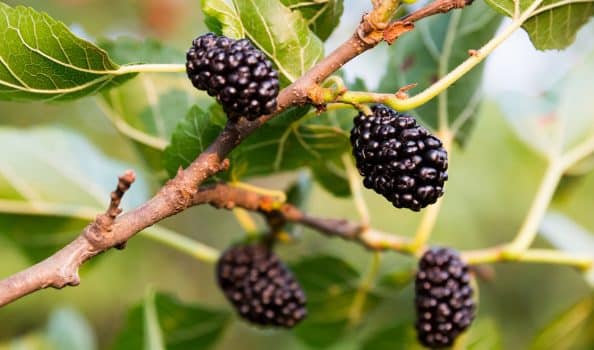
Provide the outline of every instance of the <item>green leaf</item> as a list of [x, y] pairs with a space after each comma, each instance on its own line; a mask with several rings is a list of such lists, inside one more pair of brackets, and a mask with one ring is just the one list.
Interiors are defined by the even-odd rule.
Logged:
[[363, 350], [407, 350], [413, 348], [422, 348], [416, 345], [417, 343], [412, 321], [405, 321], [393, 326], [392, 326], [379, 330], [372, 334], [362, 342], [360, 349]]
[[185, 54], [175, 48], [169, 47], [154, 39], [149, 38], [142, 40], [136, 38], [123, 36], [113, 40], [103, 40], [98, 43], [109, 55], [114, 61], [120, 64], [128, 64], [133, 62], [166, 64], [185, 63]]
[[230, 313], [214, 310], [197, 305], [186, 304], [168, 295], [159, 293], [148, 293], [143, 303], [132, 308], [129, 312], [125, 327], [118, 336], [113, 348], [114, 350], [141, 349], [161, 349], [165, 348], [169, 350], [196, 349], [209, 349], [216, 343], [221, 336], [230, 319]]
[[500, 328], [494, 319], [488, 318], [480, 318], [474, 322], [474, 323], [468, 331], [466, 341], [466, 349], [471, 350], [500, 350], [504, 349]]
[[209, 29], [219, 35], [223, 34], [228, 37], [237, 39], [245, 36], [244, 28], [236, 11], [223, 0], [201, 0], [201, 7], [205, 17], [205, 23]]
[[67, 308], [63, 308], [52, 312], [47, 327], [46, 336], [53, 349], [68, 350], [92, 350], [97, 348], [94, 334], [90, 324], [82, 315], [73, 309]]
[[582, 63], [575, 66], [562, 80], [555, 84], [554, 88], [543, 95], [535, 97], [518, 95], [517, 93], [506, 93], [501, 95], [499, 99], [506, 119], [513, 128], [520, 139], [535, 150], [551, 159], [555, 159], [587, 140], [594, 137], [594, 119], [591, 115], [594, 111], [594, 101], [589, 94], [591, 82], [594, 81], [594, 55], [590, 54]]
[[321, 40], [325, 41], [339, 24], [344, 8], [342, 0], [281, 0], [283, 4], [293, 11], [299, 11], [304, 18], [306, 19], [309, 26], [313, 31]]
[[[259, 175], [268, 175], [272, 173], [293, 170], [314, 165], [320, 162], [340, 158], [350, 147], [348, 136], [344, 131], [333, 125], [327, 118], [319, 117], [314, 120], [306, 120], [300, 119], [306, 112], [308, 108], [292, 108], [263, 126], [243, 142], [230, 154], [231, 166], [228, 172], [219, 175], [225, 178], [241, 179]], [[179, 124], [173, 135], [171, 143], [165, 152], [165, 165], [170, 175], [174, 175], [180, 166], [185, 167], [203, 151], [223, 128], [225, 117], [216, 104], [209, 112], [210, 116], [197, 108], [193, 108], [184, 121]]]
[[46, 14], [38, 12], [31, 8], [19, 6], [13, 8], [0, 2], [0, 31], [2, 38], [0, 42], [0, 100], [71, 100], [95, 93], [116, 86], [133, 77], [134, 73], [122, 74], [117, 70], [121, 67], [111, 61], [107, 53], [96, 46], [73, 35], [65, 25]]
[[[302, 210], [306, 209], [308, 201], [311, 195], [313, 187], [312, 179], [307, 172], [303, 172], [299, 174], [298, 179], [287, 189], [286, 194], [287, 197], [286, 202]], [[303, 226], [290, 223], [285, 226], [286, 231], [287, 231], [294, 236], [298, 235], [303, 229]]]
[[[549, 211], [542, 220], [540, 227], [539, 233], [556, 248], [571, 253], [578, 254], [582, 256], [592, 256], [594, 260], [594, 234], [585, 229], [563, 214], [553, 211]], [[585, 272], [584, 276], [587, 282], [594, 288], [594, 266]]]
[[[416, 92], [424, 90], [468, 58], [468, 50], [479, 48], [493, 36], [502, 18], [492, 11], [480, 0], [462, 11], [454, 11], [438, 16], [433, 16], [416, 24], [415, 30], [402, 36], [390, 50], [388, 69], [380, 84], [380, 89], [385, 92], [394, 92], [408, 84], [415, 83], [419, 85], [411, 92]], [[463, 142], [468, 136], [472, 124], [477, 115], [477, 110], [482, 97], [481, 84], [484, 66], [482, 65], [473, 69], [447, 90], [413, 112], [423, 122], [436, 130], [441, 120], [458, 129], [457, 140]]]
[[189, 111], [185, 119], [180, 122], [173, 133], [170, 145], [165, 149], [164, 156], [164, 165], [170, 176], [174, 176], [177, 172], [180, 166], [185, 168], [203, 151], [208, 147], [222, 130], [224, 126], [224, 121], [217, 118], [211, 114], [204, 112], [197, 106], [193, 106]]
[[[361, 275], [352, 267], [343, 260], [329, 256], [307, 257], [291, 267], [302, 287], [303, 287], [308, 300], [308, 316], [295, 330], [296, 336], [310, 346], [318, 348], [326, 348], [343, 338], [350, 325], [352, 316], [351, 312], [359, 291], [357, 285]], [[367, 293], [361, 307], [362, 312], [368, 311], [377, 304], [377, 296]]]
[[[163, 150], [168, 143], [177, 124], [187, 113], [194, 102], [211, 104], [211, 99], [199, 92], [197, 101], [195, 91], [185, 76], [166, 74], [152, 74], [148, 73], [141, 76], [125, 85], [106, 92], [102, 95], [104, 103], [99, 104], [105, 114], [124, 135], [132, 139], [139, 153], [153, 172], [160, 178], [166, 178], [163, 168]], [[184, 54], [177, 50], [163, 45], [154, 40], [147, 39], [143, 41], [130, 38], [120, 38], [114, 41], [106, 41], [101, 44], [116, 60], [124, 62], [136, 61], [140, 60], [144, 63], [175, 63], [183, 60]]]
[[[594, 3], [590, 1], [576, 0], [544, 0], [540, 6], [536, 9], [532, 15], [522, 26], [528, 34], [535, 48], [539, 50], [562, 49], [566, 48], [574, 42], [576, 34], [581, 27], [588, 22], [589, 18], [594, 15]], [[496, 11], [509, 17], [513, 17], [515, 5], [513, 0], [485, 0]], [[524, 10], [530, 6], [534, 1], [528, 0], [520, 0], [520, 10]]]
[[314, 179], [327, 191], [337, 197], [347, 197], [351, 196], [351, 191], [349, 182], [345, 167], [341, 159], [335, 159], [333, 160], [324, 160], [311, 165], [311, 169]]
[[[104, 211], [109, 201], [110, 192], [114, 189], [118, 178], [128, 166], [110, 159], [89, 143], [87, 139], [65, 128], [37, 128], [24, 131], [12, 128], [0, 128], [0, 150], [16, 150], [12, 152], [3, 152], [0, 158], [0, 235], [10, 240], [34, 261], [41, 260], [63, 246], [79, 233], [99, 213]], [[134, 207], [144, 202], [148, 197], [147, 183], [141, 174], [137, 174], [137, 179], [132, 190], [124, 198], [124, 208]]]
[[542, 329], [536, 336], [531, 344], [530, 349], [536, 350], [543, 349], [554, 349], [558, 350], [575, 349], [575, 345], [583, 335], [583, 331], [589, 316], [594, 313], [594, 302], [591, 297], [586, 297], [565, 311]]
[[319, 60], [323, 57], [323, 45], [319, 38], [309, 29], [307, 23], [299, 13], [293, 12], [286, 7], [278, 0], [255, 0], [241, 1], [233, 0], [235, 9], [241, 20], [246, 36], [270, 58], [278, 70], [284, 85], [295, 80], [301, 76]]

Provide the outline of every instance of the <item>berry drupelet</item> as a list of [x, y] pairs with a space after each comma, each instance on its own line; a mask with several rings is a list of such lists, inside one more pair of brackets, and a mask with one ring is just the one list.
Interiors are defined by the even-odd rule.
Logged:
[[433, 248], [424, 253], [419, 262], [419, 269], [416, 276], [415, 285], [416, 296], [415, 300], [417, 316], [416, 328], [419, 341], [425, 346], [432, 348], [438, 348], [451, 346], [460, 333], [466, 330], [474, 319], [475, 303], [472, 298], [473, 292], [470, 282], [470, 276], [467, 265], [463, 262], [455, 251], [447, 248]]
[[412, 116], [399, 113], [383, 105], [377, 105], [372, 107], [373, 114], [367, 115], [360, 113], [354, 120], [354, 125], [350, 138], [357, 167], [364, 178], [363, 185], [372, 189], [386, 198], [397, 208], [408, 208], [414, 211], [418, 211], [428, 205], [435, 203], [444, 192], [444, 182], [448, 179], [447, 168], [447, 153], [439, 139], [430, 134], [428, 130], [418, 124]]
[[230, 248], [220, 257], [216, 268], [218, 283], [228, 300], [233, 304], [239, 315], [250, 322], [258, 325], [291, 328], [306, 317], [306, 297], [300, 286], [288, 269], [270, 249], [263, 245], [237, 245]]
[[248, 39], [235, 40], [222, 36], [218, 36], [212, 33], [208, 33], [194, 39], [191, 46], [186, 55], [187, 60], [186, 65], [187, 74], [193, 85], [200, 90], [204, 90], [210, 95], [216, 97], [217, 101], [221, 104], [229, 119], [236, 120], [243, 115], [251, 121], [262, 115], [274, 112], [277, 105], [276, 99], [279, 92], [279, 86], [278, 73], [273, 69], [272, 64], [262, 52], [253, 46]]

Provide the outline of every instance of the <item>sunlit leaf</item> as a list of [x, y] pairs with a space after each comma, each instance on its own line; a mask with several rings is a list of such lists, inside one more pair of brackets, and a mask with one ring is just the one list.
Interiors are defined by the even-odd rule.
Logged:
[[313, 31], [321, 40], [326, 40], [338, 25], [344, 9], [343, 0], [317, 0], [313, 1], [309, 0], [281, 0], [284, 5], [294, 11], [299, 11], [306, 20], [308, 24]]
[[62, 23], [53, 19], [47, 14], [38, 12], [31, 8], [19, 6], [13, 8], [0, 2], [0, 30], [2, 38], [0, 42], [0, 99], [9, 100], [69, 100], [96, 93], [99, 91], [117, 86], [136, 74], [122, 74], [118, 71], [120, 67], [111, 60], [105, 51], [91, 43], [77, 37]]
[[[594, 3], [590, 1], [570, 0], [545, 0], [536, 10], [533, 14], [523, 25], [533, 44], [538, 50], [563, 49], [574, 43], [577, 31], [594, 15]], [[510, 17], [514, 17], [515, 7], [515, 1], [511, 0], [486, 0], [491, 7], [498, 12]], [[519, 0], [519, 10], [523, 11], [535, 2], [532, 0]]]

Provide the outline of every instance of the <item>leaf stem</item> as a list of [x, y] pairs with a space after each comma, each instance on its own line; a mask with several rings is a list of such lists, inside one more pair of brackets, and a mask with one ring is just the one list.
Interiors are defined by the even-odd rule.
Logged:
[[370, 222], [370, 217], [369, 210], [363, 195], [361, 184], [361, 179], [359, 174], [354, 164], [353, 163], [353, 159], [349, 153], [345, 153], [342, 157], [342, 162], [345, 167], [349, 183], [349, 186], [353, 196], [353, 200], [358, 213], [360, 217], [361, 226], [368, 229]]
[[146, 229], [140, 233], [143, 236], [187, 254], [201, 261], [208, 263], [212, 263], [216, 262], [220, 253], [215, 249], [185, 236], [161, 226], [156, 225]]
[[135, 64], [131, 65], [126, 65], [122, 66], [117, 70], [115, 72], [116, 75], [121, 75], [133, 73], [175, 73], [186, 72], [186, 68], [184, 64]]
[[499, 246], [486, 249], [462, 252], [462, 257], [467, 263], [472, 265], [499, 262], [511, 261], [518, 262], [541, 263], [564, 265], [574, 266], [580, 269], [586, 270], [594, 266], [594, 256], [575, 255], [556, 250], [546, 249], [529, 249], [524, 251], [517, 255], [512, 255], [506, 254], [505, 247]]
[[131, 126], [115, 111], [100, 97], [96, 97], [95, 101], [100, 110], [115, 127], [120, 132], [124, 135], [135, 141], [152, 148], [163, 151], [167, 147], [168, 143], [166, 140], [145, 133]]
[[[412, 97], [406, 98], [400, 98], [393, 94], [353, 91], [348, 91], [338, 96], [333, 96], [333, 100], [327, 100], [324, 102], [341, 102], [353, 104], [372, 103], [382, 103], [398, 111], [404, 111], [416, 108], [426, 103], [430, 100], [444, 91], [480, 63], [500, 45], [514, 33], [529, 18], [542, 2], [544, 0], [535, 0], [522, 14], [519, 18], [513, 20], [507, 27], [478, 50], [473, 51], [473, 54], [449, 73], [420, 93]], [[327, 99], [327, 94], [320, 94]]]
[[241, 227], [246, 233], [250, 237], [255, 237], [258, 233], [258, 228], [255, 222], [246, 210], [242, 208], [233, 208], [232, 212]]
[[505, 254], [518, 255], [529, 247], [534, 240], [537, 234], [538, 227], [544, 216], [565, 169], [558, 160], [551, 160], [546, 170], [545, 174], [530, 208], [527, 216], [514, 240], [509, 244], [505, 250]]
[[367, 296], [376, 280], [381, 262], [381, 253], [377, 252], [374, 252], [369, 267], [360, 284], [353, 299], [349, 313], [349, 325], [355, 325], [360, 322], [364, 309]]

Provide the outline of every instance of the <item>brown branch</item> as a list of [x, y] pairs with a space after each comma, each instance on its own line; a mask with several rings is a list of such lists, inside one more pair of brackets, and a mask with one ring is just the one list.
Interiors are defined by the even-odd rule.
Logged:
[[357, 242], [371, 250], [391, 250], [400, 252], [411, 253], [408, 249], [410, 242], [407, 238], [374, 230], [368, 230], [361, 224], [341, 219], [333, 219], [313, 217], [303, 212], [298, 208], [290, 204], [278, 202], [275, 198], [220, 183], [215, 185], [202, 188], [197, 192], [193, 199], [193, 205], [209, 204], [217, 208], [230, 209], [237, 207], [252, 211], [258, 212], [266, 216], [273, 215], [279, 217], [285, 221], [303, 225], [327, 236], [340, 238]]
[[471, 4], [474, 0], [439, 0], [434, 2], [390, 24], [383, 32], [383, 39], [390, 44], [391, 44], [399, 37], [403, 34], [414, 29], [414, 23], [419, 20], [436, 14], [445, 13], [455, 9], [460, 9]]
[[[364, 17], [354, 34], [334, 51], [296, 81], [281, 91], [278, 97], [278, 107], [275, 113], [263, 116], [254, 121], [248, 121], [244, 118], [237, 123], [229, 123], [213, 143], [184, 170], [180, 169], [177, 175], [163, 186], [152, 199], [135, 209], [119, 216], [118, 203], [127, 186], [118, 186], [108, 212], [86, 227], [78, 237], [66, 246], [45, 260], [0, 282], [0, 307], [34, 291], [48, 287], [61, 288], [65, 286], [79, 284], [78, 268], [87, 260], [113, 247], [120, 247], [137, 233], [148, 227], [193, 205], [198, 204], [196, 197], [204, 196], [203, 201], [210, 195], [197, 190], [202, 182], [228, 166], [227, 155], [248, 136], [258, 129], [261, 125], [291, 106], [306, 104], [311, 101], [308, 95], [310, 90], [356, 56], [373, 47], [383, 40], [383, 32], [395, 8], [396, 0], [375, 1], [376, 6], [373, 11]], [[280, 212], [289, 220], [299, 222], [326, 233], [349, 239], [355, 239], [372, 249], [385, 249], [389, 246], [395, 248], [403, 244], [399, 239], [386, 240], [380, 239], [372, 230], [359, 235], [359, 226], [345, 222], [320, 221], [293, 210], [286, 209]], [[230, 202], [211, 199], [212, 204], [228, 207]], [[124, 175], [123, 181], [133, 182], [133, 176]], [[251, 198], [249, 194], [241, 194], [247, 198]]]
[[104, 236], [112, 230], [115, 219], [121, 212], [119, 205], [124, 194], [135, 180], [135, 175], [132, 171], [128, 171], [118, 179], [116, 190], [111, 193], [111, 202], [105, 213], [98, 215], [95, 221], [90, 224], [79, 237], [57, 253], [45, 260], [0, 282], [0, 305], [5, 305], [23, 296], [44, 288], [52, 287], [59, 288], [69, 285], [74, 286], [79, 284], [78, 267], [91, 256], [92, 249], [88, 246], [93, 242], [99, 242], [104, 240]]

